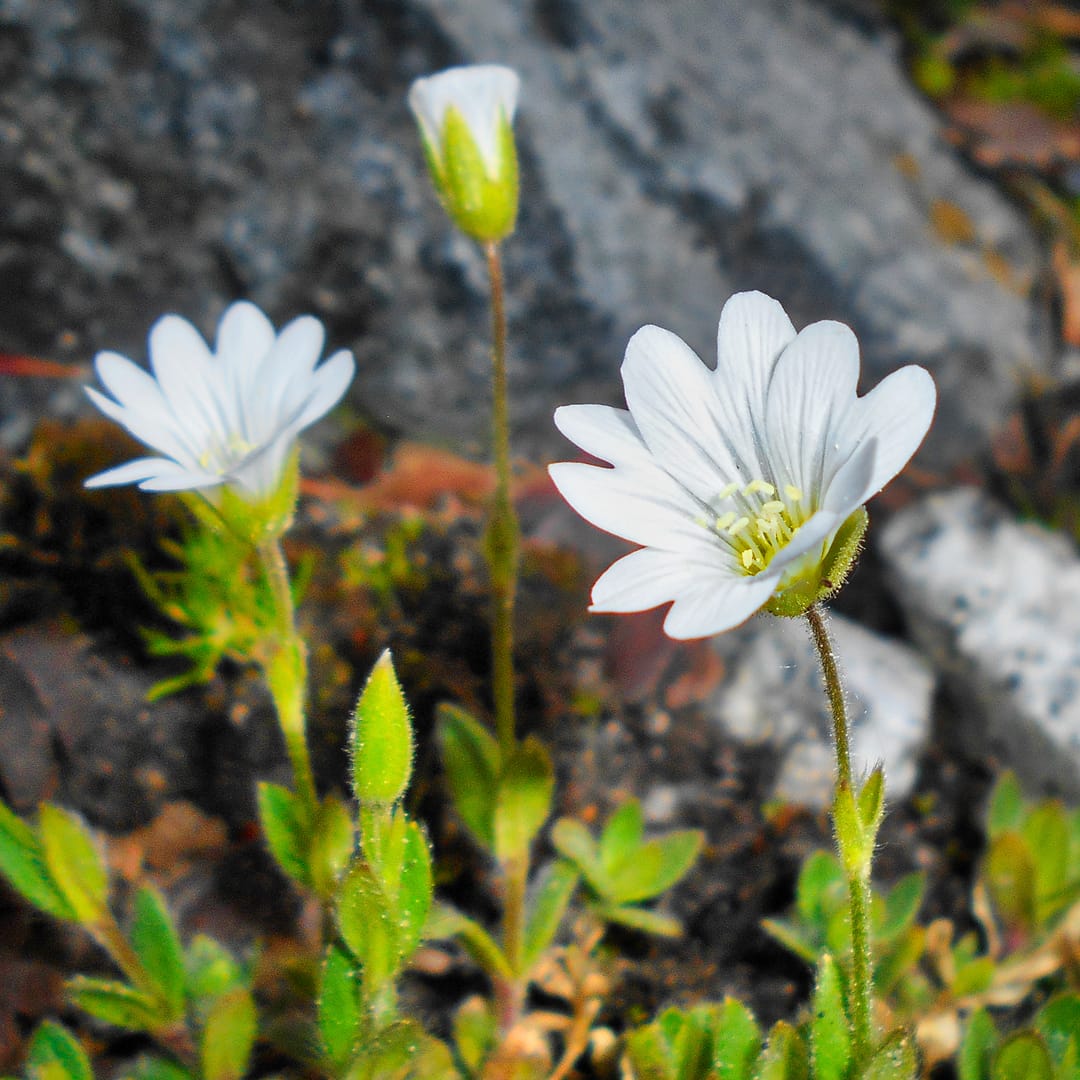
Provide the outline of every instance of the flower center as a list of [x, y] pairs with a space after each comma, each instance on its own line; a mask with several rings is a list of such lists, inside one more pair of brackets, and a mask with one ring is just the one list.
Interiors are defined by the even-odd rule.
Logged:
[[236, 433], [232, 433], [226, 442], [206, 447], [199, 456], [198, 463], [202, 468], [219, 475], [224, 475], [241, 462], [256, 449], [256, 444], [252, 444]]
[[743, 486], [736, 483], [729, 484], [718, 493], [716, 500], [718, 507], [730, 502], [731, 507], [718, 514], [708, 525], [731, 549], [742, 573], [752, 577], [764, 570], [776, 554], [788, 544], [810, 515], [801, 490], [789, 483], [779, 493], [776, 486], [762, 479], [756, 479]]

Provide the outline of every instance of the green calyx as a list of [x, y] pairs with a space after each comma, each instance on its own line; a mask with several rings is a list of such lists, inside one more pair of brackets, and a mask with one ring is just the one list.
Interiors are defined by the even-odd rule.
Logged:
[[844, 521], [835, 535], [832, 543], [822, 559], [790, 584], [773, 595], [765, 606], [765, 610], [772, 614], [785, 617], [803, 616], [813, 605], [830, 599], [845, 582], [855, 564], [862, 548], [868, 524], [868, 515], [864, 507], [860, 507]]
[[473, 135], [460, 111], [453, 106], [446, 111], [441, 136], [441, 145], [435, 147], [427, 138], [423, 139], [425, 156], [438, 194], [450, 217], [463, 232], [481, 242], [497, 242], [513, 232], [517, 216], [519, 184], [517, 154], [512, 127], [505, 116], [500, 117], [498, 135], [498, 160], [494, 172], [490, 170]]

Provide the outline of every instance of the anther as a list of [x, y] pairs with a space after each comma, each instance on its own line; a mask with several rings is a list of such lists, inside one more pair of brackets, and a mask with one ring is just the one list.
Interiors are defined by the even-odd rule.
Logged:
[[724, 486], [717, 495], [717, 499], [723, 500], [728, 498], [739, 490], [739, 484], [735, 481]]
[[727, 530], [730, 535], [735, 536], [749, 525], [750, 521], [748, 517], [744, 516], [739, 518], [730, 525]]
[[730, 511], [716, 518], [715, 523], [715, 527], [717, 531], [722, 531], [730, 527], [737, 517], [736, 512]]
[[776, 492], [775, 486], [761, 479], [754, 479], [743, 488], [743, 495], [749, 496], [760, 492], [772, 497]]
[[801, 501], [803, 497], [803, 494], [801, 490], [793, 485], [789, 484], [785, 486], [784, 491], [788, 498], [795, 502]]

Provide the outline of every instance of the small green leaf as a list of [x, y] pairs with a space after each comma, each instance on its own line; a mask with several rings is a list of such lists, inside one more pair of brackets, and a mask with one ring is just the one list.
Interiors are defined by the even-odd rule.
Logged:
[[198, 1004], [215, 999], [227, 991], [242, 985], [244, 978], [242, 970], [230, 953], [216, 941], [200, 933], [192, 939], [185, 955], [185, 976], [188, 995]]
[[299, 801], [291, 791], [279, 785], [261, 781], [258, 785], [258, 809], [263, 832], [272, 855], [287, 875], [302, 886], [307, 887], [311, 883], [308, 868], [308, 832]]
[[370, 1001], [378, 991], [392, 979], [398, 968], [398, 938], [393, 907], [381, 883], [366, 863], [355, 862], [342, 881], [336, 914], [339, 929], [347, 946], [361, 963], [364, 999]]
[[916, 1080], [918, 1073], [918, 1060], [914, 1045], [902, 1030], [890, 1034], [872, 1056], [864, 1071], [860, 1073], [860, 1080]]
[[152, 980], [167, 1008], [168, 1019], [177, 1020], [183, 1015], [185, 1004], [185, 972], [182, 946], [174, 923], [162, 897], [155, 890], [143, 886], [136, 894], [134, 902], [134, 914], [131, 931], [131, 943], [147, 974]]
[[132, 1030], [152, 1032], [166, 1025], [168, 1020], [152, 997], [122, 982], [77, 976], [66, 984], [67, 995], [72, 1004], [93, 1016], [115, 1026]]
[[551, 944], [558, 930], [580, 878], [577, 868], [567, 860], [559, 859], [546, 867], [539, 877], [531, 895], [525, 931], [523, 951], [523, 971], [529, 971]]
[[996, 968], [994, 960], [987, 956], [980, 956], [958, 967], [952, 983], [949, 989], [952, 996], [957, 998], [980, 993], [988, 989], [992, 982], [995, 974]]
[[962, 1042], [957, 1057], [957, 1069], [959, 1080], [989, 1080], [993, 1053], [998, 1041], [998, 1033], [991, 1017], [984, 1007], [980, 1007], [969, 1018]]
[[137, 1059], [132, 1070], [125, 1080], [194, 1080], [192, 1073], [175, 1062], [167, 1059], [147, 1056], [143, 1056]]
[[603, 830], [599, 845], [600, 862], [605, 874], [610, 875], [616, 872], [624, 862], [633, 858], [643, 840], [644, 820], [639, 800], [632, 798], [626, 800], [611, 817]]
[[728, 997], [719, 1008], [713, 1035], [710, 1080], [749, 1080], [753, 1065], [762, 1049], [762, 1034], [754, 1018], [746, 1006], [736, 999]]
[[454, 1015], [453, 1024], [454, 1043], [463, 1062], [472, 1074], [479, 1074], [483, 1064], [495, 1045], [498, 1032], [497, 1020], [491, 1007], [482, 997], [476, 996], [465, 1001]]
[[430, 849], [422, 829], [415, 823], [410, 821], [407, 825], [404, 856], [397, 898], [397, 947], [399, 963], [405, 963], [416, 949], [421, 941], [433, 900], [433, 884]]
[[762, 928], [786, 948], [810, 964], [815, 962], [821, 949], [822, 942], [820, 936], [811, 934], [806, 926], [791, 920], [779, 918], [762, 920]]
[[223, 995], [215, 1002], [208, 1015], [202, 1037], [201, 1058], [203, 1080], [241, 1080], [247, 1072], [257, 1033], [258, 1020], [254, 1001], [249, 991], [241, 988], [233, 990]]
[[639, 846], [632, 861], [624, 863], [608, 880], [604, 895], [606, 899], [622, 904], [646, 900], [660, 895], [684, 876], [692, 866], [704, 842], [704, 834], [697, 830], [684, 830], [670, 833]]
[[38, 1026], [29, 1046], [26, 1063], [27, 1076], [33, 1080], [40, 1076], [59, 1075], [71, 1080], [94, 1080], [92, 1068], [88, 1057], [80, 1042], [62, 1026], [46, 1020]]
[[410, 779], [414, 749], [412, 728], [407, 705], [395, 672], [389, 650], [385, 650], [377, 662], [360, 697], [353, 715], [350, 733], [351, 779], [354, 793], [359, 802], [388, 804], [398, 801], [403, 795]]
[[77, 815], [46, 802], [40, 808], [39, 829], [46, 865], [53, 882], [65, 898], [80, 921], [87, 925], [97, 922], [107, 908], [109, 885], [106, 867], [93, 837]]
[[912, 873], [904, 877], [886, 895], [884, 917], [875, 929], [875, 942], [880, 945], [892, 940], [909, 928], [913, 923], [921, 906], [925, 888], [925, 873]]
[[1028, 845], [1020, 836], [1010, 831], [998, 835], [992, 842], [984, 862], [983, 874], [997, 912], [1009, 927], [1029, 930], [1035, 925], [1035, 869]]
[[1061, 1062], [1064, 1058], [1070, 1043], [1080, 1040], [1080, 996], [1074, 993], [1064, 993], [1055, 998], [1042, 1007], [1035, 1019], [1035, 1029], [1044, 1039], [1052, 1059], [1056, 1062]]
[[876, 836], [884, 810], [885, 782], [883, 766], [879, 765], [872, 772], [859, 792], [857, 803], [859, 816], [865, 832], [872, 837]]
[[994, 1057], [990, 1075], [992, 1080], [1053, 1080], [1053, 1069], [1049, 1054], [1041, 1038], [1032, 1032], [1022, 1031], [1012, 1036], [1003, 1043]]
[[76, 912], [54, 883], [47, 868], [41, 844], [31, 828], [0, 800], [0, 870], [16, 891], [37, 907], [56, 918], [77, 922]]
[[1001, 775], [992, 793], [989, 804], [987, 822], [987, 828], [990, 839], [995, 839], [1004, 832], [1017, 830], [1021, 824], [1024, 808], [1023, 796], [1016, 775], [1010, 770]]
[[797, 1031], [784, 1021], [778, 1021], [771, 1030], [767, 1044], [753, 1071], [753, 1080], [808, 1080], [810, 1073], [809, 1055], [806, 1046]]
[[482, 926], [447, 904], [441, 903], [435, 905], [429, 918], [425, 933], [426, 939], [457, 938], [464, 949], [482, 969], [494, 978], [511, 979], [515, 977], [507, 960], [500, 947]]
[[672, 1042], [675, 1060], [678, 1064], [678, 1080], [699, 1080], [707, 1075], [711, 1064], [710, 1011], [707, 1007], [700, 1007], [682, 1013], [682, 1022]]
[[815, 1080], [845, 1080], [851, 1061], [851, 1028], [845, 1011], [839, 971], [831, 955], [824, 953], [819, 964], [817, 984], [812, 1005], [812, 1017], [810, 1031]]
[[309, 861], [311, 884], [317, 895], [324, 899], [331, 899], [335, 893], [338, 881], [348, 865], [354, 851], [355, 837], [353, 821], [348, 809], [341, 800], [331, 794], [324, 799], [316, 813], [311, 840]]
[[680, 923], [675, 919], [651, 910], [630, 905], [618, 905], [597, 903], [592, 906], [597, 915], [608, 922], [618, 924], [636, 930], [658, 936], [673, 938], [681, 936], [683, 931]]
[[861, 873], [865, 868], [872, 853], [873, 837], [869, 836], [863, 825], [851, 786], [840, 784], [837, 788], [832, 809], [834, 827], [842, 863], [850, 874]]
[[822, 936], [831, 916], [845, 905], [847, 894], [846, 878], [838, 859], [831, 852], [819, 851], [811, 855], [802, 866], [797, 883], [796, 902], [798, 912], [807, 923], [820, 929]]
[[324, 1050], [335, 1067], [335, 1074], [345, 1066], [357, 1052], [361, 1030], [361, 1009], [358, 977], [352, 958], [338, 946], [333, 944], [328, 947], [323, 965], [318, 1006], [317, 1020]]
[[443, 703], [438, 709], [437, 735], [451, 796], [458, 813], [475, 838], [488, 850], [493, 850], [495, 841], [494, 819], [500, 767], [500, 755], [497, 743], [487, 730], [462, 709]]
[[1028, 845], [1034, 862], [1035, 880], [1036, 917], [1040, 923], [1056, 912], [1059, 907], [1058, 898], [1067, 883], [1069, 856], [1069, 823], [1062, 804], [1058, 801], [1048, 800], [1035, 808], [1024, 821], [1021, 832]]
[[671, 1044], [665, 1037], [662, 1029], [657, 1023], [633, 1030], [626, 1038], [626, 1055], [632, 1067], [634, 1080], [679, 1080]]
[[595, 841], [584, 824], [574, 818], [560, 818], [555, 824], [551, 832], [551, 841], [556, 850], [563, 856], [575, 864], [594, 888], [599, 892], [598, 883], [606, 883], [600, 864], [599, 854]]
[[530, 844], [549, 816], [554, 785], [554, 771], [548, 751], [535, 737], [531, 736], [515, 747], [500, 773], [494, 817], [495, 854], [501, 863], [527, 855]]

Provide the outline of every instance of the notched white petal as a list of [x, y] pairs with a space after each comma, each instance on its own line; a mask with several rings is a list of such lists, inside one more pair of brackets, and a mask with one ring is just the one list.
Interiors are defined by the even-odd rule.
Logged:
[[555, 423], [560, 432], [583, 450], [597, 458], [613, 465], [628, 464], [653, 465], [652, 457], [629, 411], [608, 406], [583, 404], [558, 407], [554, 415]]

